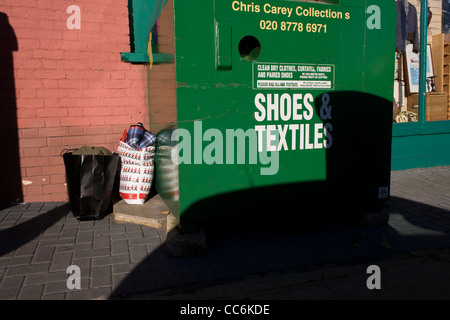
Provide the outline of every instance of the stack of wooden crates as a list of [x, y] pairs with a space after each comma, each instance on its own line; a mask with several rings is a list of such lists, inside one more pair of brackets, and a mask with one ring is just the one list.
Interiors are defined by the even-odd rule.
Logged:
[[445, 35], [441, 33], [433, 36], [432, 41], [432, 56], [435, 78], [435, 86], [436, 92], [427, 94], [427, 108], [426, 121], [441, 121], [450, 119], [450, 43], [450, 35]]

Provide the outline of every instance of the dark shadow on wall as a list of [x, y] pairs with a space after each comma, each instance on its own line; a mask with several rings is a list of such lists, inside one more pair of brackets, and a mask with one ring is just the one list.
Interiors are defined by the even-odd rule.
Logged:
[[13, 29], [9, 23], [6, 13], [0, 12], [0, 115], [0, 144], [1, 148], [0, 165], [0, 202], [12, 202], [17, 201], [21, 202], [23, 199], [21, 180], [17, 117], [17, 111], [14, 74], [13, 51], [18, 51], [18, 44], [16, 36]]

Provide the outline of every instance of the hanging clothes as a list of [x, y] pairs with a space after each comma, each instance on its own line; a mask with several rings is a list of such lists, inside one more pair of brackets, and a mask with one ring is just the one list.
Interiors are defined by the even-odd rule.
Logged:
[[406, 44], [407, 40], [413, 44], [413, 52], [417, 54], [420, 50], [420, 46], [418, 32], [418, 28], [417, 11], [414, 5], [413, 5], [406, 0], [396, 0], [397, 16], [396, 45], [396, 51], [403, 52], [405, 51]]

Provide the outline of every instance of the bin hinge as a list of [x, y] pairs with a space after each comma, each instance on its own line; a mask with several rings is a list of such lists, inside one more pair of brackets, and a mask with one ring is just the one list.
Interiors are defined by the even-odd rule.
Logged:
[[215, 21], [215, 36], [216, 58], [216, 69], [226, 71], [231, 70], [232, 66], [232, 42], [231, 25], [228, 23]]

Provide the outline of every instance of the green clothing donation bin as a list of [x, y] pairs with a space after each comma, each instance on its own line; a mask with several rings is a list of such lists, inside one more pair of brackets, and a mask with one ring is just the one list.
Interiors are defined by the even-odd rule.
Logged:
[[[323, 1], [253, 0], [174, 0], [177, 124], [173, 127], [162, 130], [157, 134], [156, 185], [158, 191], [182, 226], [198, 225], [213, 220], [253, 216], [261, 220], [266, 213], [297, 217], [314, 214], [316, 208], [363, 208], [378, 207], [389, 198], [396, 21], [395, 0], [333, 0]], [[343, 215], [342, 211], [333, 210], [333, 215]]]

